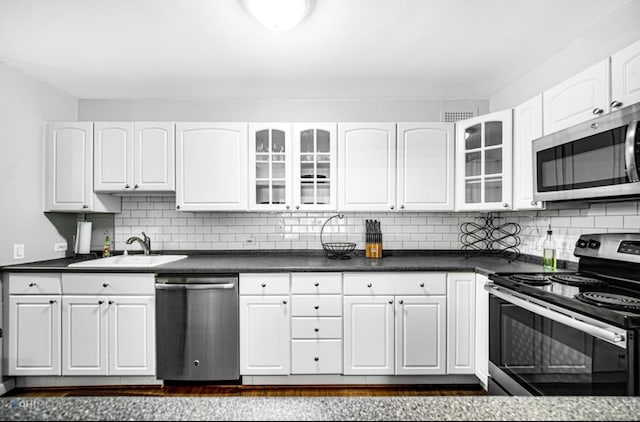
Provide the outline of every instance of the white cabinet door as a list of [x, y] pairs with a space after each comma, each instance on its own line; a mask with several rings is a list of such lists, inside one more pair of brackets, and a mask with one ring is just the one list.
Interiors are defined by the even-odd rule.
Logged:
[[619, 108], [640, 102], [640, 41], [638, 41], [612, 55], [611, 58], [611, 84], [612, 88], [611, 97], [612, 100], [610, 104], [612, 111]]
[[7, 339], [7, 375], [16, 376], [60, 375], [60, 354], [61, 350], [60, 323], [61, 312], [60, 295], [9, 295], [8, 311], [9, 335]]
[[346, 211], [389, 211], [395, 209], [396, 195], [396, 123], [338, 123], [338, 172], [340, 187], [338, 195], [338, 209]]
[[533, 164], [532, 141], [542, 136], [542, 95], [540, 94], [514, 108], [513, 129], [514, 134], [513, 141], [513, 208], [521, 210], [524, 209], [538, 209], [542, 208], [542, 202], [533, 200], [534, 181], [533, 178]]
[[94, 122], [94, 191], [111, 192], [127, 191], [132, 190], [133, 170], [133, 122]]
[[290, 375], [291, 342], [290, 327], [290, 313], [289, 296], [246, 296], [240, 295], [240, 374], [245, 375]]
[[62, 316], [62, 375], [108, 375], [107, 352], [108, 354], [107, 335], [108, 307], [106, 296], [65, 296], [61, 299], [63, 303]]
[[449, 273], [447, 279], [447, 374], [475, 374], [475, 288], [476, 284], [475, 273]]
[[245, 123], [176, 123], [176, 197], [177, 209], [186, 211], [247, 210], [247, 127]]
[[337, 210], [337, 127], [336, 123], [294, 123], [293, 128], [293, 205], [295, 210]]
[[249, 123], [249, 210], [283, 211], [292, 209], [292, 158], [291, 123]]
[[549, 134], [588, 120], [608, 111], [610, 94], [609, 85], [609, 59], [607, 58], [553, 87], [543, 92], [543, 127], [545, 135]]
[[108, 300], [108, 339], [109, 375], [155, 375], [155, 296], [110, 296]]
[[512, 109], [491, 113], [456, 123], [456, 209], [461, 210], [505, 210], [511, 208], [512, 186]]
[[151, 122], [135, 122], [133, 140], [133, 182], [132, 187], [133, 191], [168, 192], [175, 191], [175, 132], [173, 123]]
[[486, 391], [488, 383], [489, 337], [489, 294], [484, 288], [488, 281], [488, 277], [482, 274], [476, 274], [476, 301], [476, 315], [475, 336], [476, 340], [475, 345], [475, 373], [479, 380], [482, 386]]
[[344, 296], [344, 375], [394, 375], [394, 349], [395, 345], [394, 336], [394, 296]]
[[397, 123], [397, 143], [398, 147], [397, 162], [397, 203], [400, 210], [415, 211], [454, 210], [454, 123]]
[[446, 373], [446, 296], [396, 296], [395, 301], [396, 324], [395, 329], [396, 344], [395, 353], [395, 375], [441, 375]]

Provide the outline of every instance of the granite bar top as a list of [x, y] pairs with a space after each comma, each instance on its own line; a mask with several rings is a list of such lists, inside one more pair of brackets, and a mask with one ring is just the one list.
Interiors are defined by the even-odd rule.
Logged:
[[3, 267], [0, 270], [12, 272], [147, 272], [159, 274], [233, 273], [262, 272], [340, 272], [363, 271], [435, 271], [492, 273], [497, 272], [542, 272], [541, 263], [507, 259], [498, 255], [466, 255], [456, 251], [429, 251], [388, 253], [381, 259], [366, 258], [361, 255], [356, 255], [346, 260], [329, 259], [322, 254], [298, 251], [280, 252], [271, 253], [260, 252], [252, 253], [243, 252], [233, 253], [190, 253], [187, 258], [158, 266], [145, 268], [127, 267], [102, 268], [96, 267], [68, 267], [68, 265], [83, 259], [69, 258], [56, 259]]
[[323, 397], [58, 397], [24, 398], [14, 397], [0, 398], [0, 419], [5, 420], [178, 420], [266, 420], [287, 421], [325, 420], [330, 421], [348, 420], [367, 421], [396, 420], [420, 421], [433, 420], [532, 420], [579, 421], [640, 420], [640, 397], [514, 397], [480, 396], [342, 397]]

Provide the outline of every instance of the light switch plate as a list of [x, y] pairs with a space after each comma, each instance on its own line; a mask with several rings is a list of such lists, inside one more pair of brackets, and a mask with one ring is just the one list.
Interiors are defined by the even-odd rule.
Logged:
[[24, 244], [14, 244], [14, 254], [13, 259], [24, 259], [25, 255], [25, 248]]
[[63, 242], [59, 243], [55, 243], [54, 246], [54, 251], [58, 252], [59, 251], [66, 251], [67, 249], [67, 244], [66, 242]]

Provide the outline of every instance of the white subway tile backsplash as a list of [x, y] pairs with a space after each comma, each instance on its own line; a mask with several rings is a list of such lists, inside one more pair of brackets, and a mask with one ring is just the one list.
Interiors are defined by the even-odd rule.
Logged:
[[[228, 250], [321, 249], [320, 232], [325, 221], [336, 213], [330, 212], [180, 212], [175, 209], [175, 198], [171, 196], [159, 197], [123, 197], [123, 211], [113, 216], [115, 248], [122, 250], [129, 236], [138, 236], [143, 231], [151, 236], [153, 251], [170, 250]], [[640, 231], [640, 218], [637, 200], [610, 203], [547, 203], [547, 209], [534, 211], [501, 212], [501, 222], [514, 222], [520, 224], [520, 252], [540, 257], [542, 241], [550, 222], [556, 239], [559, 259], [577, 261], [572, 252], [575, 242], [580, 234], [613, 231]], [[467, 222], [480, 222], [487, 213], [473, 212], [354, 212], [345, 214], [343, 219], [334, 218], [325, 227], [323, 237], [325, 242], [347, 241], [356, 243], [359, 250], [364, 248], [365, 220], [371, 219], [380, 221], [384, 249], [461, 249], [460, 224]], [[139, 250], [139, 245], [126, 245], [132, 250]]]

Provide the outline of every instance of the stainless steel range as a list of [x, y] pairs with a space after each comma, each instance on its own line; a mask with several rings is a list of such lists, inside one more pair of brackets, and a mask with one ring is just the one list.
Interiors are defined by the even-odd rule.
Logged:
[[497, 273], [489, 276], [490, 281], [486, 288], [489, 292], [489, 394], [524, 395], [640, 395], [640, 233], [582, 235], [576, 243], [574, 253], [579, 259], [577, 272]]

